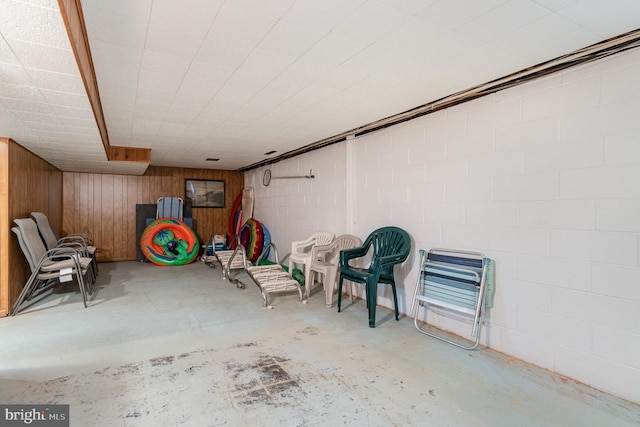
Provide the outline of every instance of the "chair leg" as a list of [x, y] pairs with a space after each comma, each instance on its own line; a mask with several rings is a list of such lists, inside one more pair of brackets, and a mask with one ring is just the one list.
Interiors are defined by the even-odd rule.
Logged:
[[305, 290], [305, 298], [309, 298], [310, 294], [310, 290], [314, 283], [314, 274], [315, 273], [311, 272], [311, 266], [306, 264], [304, 264]]
[[90, 262], [92, 272], [92, 276], [97, 279], [98, 271], [97, 262], [94, 255], [91, 258], [91, 264]]
[[87, 291], [83, 275], [81, 269], [76, 269], [76, 279], [78, 283], [83, 300], [84, 307], [87, 308]]
[[89, 297], [93, 295], [93, 286], [96, 282], [97, 278], [95, 271], [92, 266], [93, 264], [93, 260], [90, 264], [91, 268], [87, 268], [85, 276], [86, 282], [86, 290], [87, 294]]
[[289, 258], [288, 267], [288, 271], [293, 277], [293, 270], [296, 264]]
[[355, 285], [354, 282], [350, 282], [349, 285], [349, 291], [350, 301], [353, 303]]
[[366, 283], [366, 291], [367, 305], [369, 313], [369, 328], [375, 328], [375, 322], [377, 299], [377, 281], [371, 281]]
[[341, 301], [343, 282], [343, 277], [341, 273], [340, 275], [338, 285], [338, 312], [342, 311], [341, 310]]
[[336, 273], [338, 272], [334, 269], [328, 269], [325, 273], [324, 280], [324, 284], [326, 299], [326, 303], [327, 307], [331, 307], [333, 299], [333, 294], [335, 287]]
[[37, 279], [37, 272], [32, 273], [15, 302], [13, 306], [11, 311], [11, 315], [14, 316], [18, 313], [20, 307], [25, 300], [28, 294], [32, 293], [32, 292], [39, 281]]
[[393, 293], [394, 302], [395, 310], [395, 316], [397, 321], [399, 321], [399, 311], [398, 307], [397, 294], [396, 289], [395, 282], [392, 282], [391, 285]]

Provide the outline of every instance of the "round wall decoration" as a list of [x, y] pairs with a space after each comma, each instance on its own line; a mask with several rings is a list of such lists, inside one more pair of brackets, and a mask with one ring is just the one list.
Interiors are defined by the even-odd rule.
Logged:
[[263, 185], [268, 187], [271, 181], [271, 171], [270, 169], [266, 169], [263, 175]]

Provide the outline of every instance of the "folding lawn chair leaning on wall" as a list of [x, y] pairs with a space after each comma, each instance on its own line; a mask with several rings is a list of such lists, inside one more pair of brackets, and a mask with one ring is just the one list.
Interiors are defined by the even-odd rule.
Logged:
[[[475, 349], [479, 345], [481, 328], [485, 311], [490, 302], [493, 290], [493, 267], [492, 260], [477, 252], [435, 248], [428, 251], [420, 250], [421, 258], [419, 275], [412, 304], [412, 312], [414, 316], [414, 325], [419, 332], [467, 350]], [[431, 332], [420, 326], [418, 319], [420, 306], [424, 308], [426, 314], [430, 310], [444, 314], [453, 314], [461, 320], [466, 320], [472, 324], [470, 335], [474, 340], [470, 346], [450, 340], [442, 334]]]

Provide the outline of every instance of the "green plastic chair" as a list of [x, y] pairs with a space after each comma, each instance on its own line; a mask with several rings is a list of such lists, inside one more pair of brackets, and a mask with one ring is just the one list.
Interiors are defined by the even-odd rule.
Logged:
[[[340, 251], [340, 273], [338, 291], [338, 312], [341, 312], [341, 301], [343, 281], [347, 280], [365, 285], [367, 305], [369, 313], [369, 324], [370, 328], [375, 328], [375, 317], [377, 301], [377, 283], [383, 283], [391, 285], [393, 292], [396, 320], [399, 320], [399, 314], [396, 289], [393, 270], [395, 265], [404, 262], [408, 257], [411, 247], [411, 240], [407, 232], [397, 227], [390, 226], [377, 229], [368, 236], [361, 247]], [[349, 265], [350, 260], [363, 257], [372, 249], [372, 256], [370, 265], [366, 268], [360, 268]]]

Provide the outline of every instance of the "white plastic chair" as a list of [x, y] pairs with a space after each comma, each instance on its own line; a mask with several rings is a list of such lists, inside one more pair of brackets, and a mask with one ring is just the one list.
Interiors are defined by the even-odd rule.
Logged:
[[325, 245], [331, 243], [336, 235], [331, 232], [315, 232], [310, 237], [305, 240], [292, 242], [292, 249], [289, 258], [289, 272], [293, 274], [293, 268], [298, 264], [304, 265], [305, 291], [305, 297], [309, 297], [312, 281], [310, 273], [311, 259], [311, 252], [313, 247], [317, 245]]
[[[327, 307], [332, 307], [333, 295], [335, 289], [338, 267], [339, 269], [339, 262], [340, 250], [349, 249], [362, 246], [362, 241], [359, 237], [352, 235], [346, 234], [338, 237], [330, 243], [326, 245], [317, 245], [312, 248], [309, 280], [313, 283], [315, 273], [320, 273], [323, 277], [323, 284], [326, 296], [326, 303]], [[351, 300], [353, 300], [353, 282], [349, 290]]]

